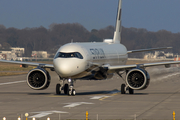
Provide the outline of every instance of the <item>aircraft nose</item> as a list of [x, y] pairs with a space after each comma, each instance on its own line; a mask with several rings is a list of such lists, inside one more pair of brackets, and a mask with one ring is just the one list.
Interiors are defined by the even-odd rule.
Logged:
[[67, 76], [68, 77], [69, 75], [70, 77], [73, 72], [72, 68], [70, 64], [72, 62], [67, 61], [69, 60], [58, 59], [56, 60], [54, 60], [53, 64], [54, 62], [54, 66], [57, 73], [58, 72], [59, 75], [65, 77]]

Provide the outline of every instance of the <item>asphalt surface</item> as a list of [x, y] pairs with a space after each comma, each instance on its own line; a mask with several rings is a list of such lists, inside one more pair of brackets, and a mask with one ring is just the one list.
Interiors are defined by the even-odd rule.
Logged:
[[91, 119], [142, 119], [172, 119], [172, 114], [175, 110], [177, 120], [180, 116], [180, 79], [179, 81], [180, 74], [180, 70], [176, 68], [170, 68], [166, 69], [161, 67], [158, 68], [154, 67], [152, 68], [148, 68], [148, 72], [150, 73], [151, 77], [151, 82], [149, 87], [145, 90], [137, 91], [132, 95], [126, 94], [124, 95], [120, 94], [120, 87], [123, 82], [121, 78], [116, 75], [110, 80], [98, 81], [76, 81], [75, 86], [76, 92], [77, 92], [76, 96], [68, 96], [63, 93], [60, 95], [55, 95], [55, 87], [58, 82], [58, 77], [54, 71], [50, 73], [52, 78], [51, 83], [49, 88], [45, 90], [39, 90], [39, 91], [30, 89], [25, 81], [26, 79], [26, 75], [0, 77], [0, 120], [4, 117], [8, 120], [17, 119], [19, 115], [23, 120], [25, 120], [24, 114], [28, 112], [30, 120], [34, 117], [40, 120], [49, 117], [53, 120], [66, 119], [86, 119], [86, 110], [89, 113], [88, 118]]

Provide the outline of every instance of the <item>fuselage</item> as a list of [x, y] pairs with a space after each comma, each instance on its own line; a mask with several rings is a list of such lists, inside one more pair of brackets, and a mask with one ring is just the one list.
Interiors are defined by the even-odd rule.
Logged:
[[63, 78], [69, 78], [78, 79], [85, 78], [88, 76], [92, 76], [96, 74], [99, 70], [99, 67], [105, 65], [122, 65], [126, 63], [127, 59], [127, 50], [125, 46], [121, 44], [108, 43], [104, 42], [94, 42], [90, 43], [70, 43], [66, 44], [59, 48], [54, 58], [53, 63], [55, 70], [60, 77]]

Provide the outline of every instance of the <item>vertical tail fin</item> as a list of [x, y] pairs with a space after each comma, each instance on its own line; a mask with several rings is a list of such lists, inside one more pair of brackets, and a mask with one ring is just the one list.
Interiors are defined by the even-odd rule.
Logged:
[[122, 0], [119, 0], [118, 10], [117, 15], [116, 27], [115, 30], [113, 40], [114, 43], [120, 43], [121, 41], [121, 8]]

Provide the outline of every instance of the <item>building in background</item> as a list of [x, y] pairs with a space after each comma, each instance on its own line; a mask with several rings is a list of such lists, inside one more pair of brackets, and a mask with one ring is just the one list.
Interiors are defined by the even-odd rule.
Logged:
[[14, 53], [16, 52], [14, 52], [10, 49], [0, 49], [0, 59], [9, 60], [16, 60], [17, 59], [17, 55]]
[[25, 48], [15, 47], [11, 47], [13, 53], [14, 52], [17, 56], [18, 57], [22, 57], [25, 52]]
[[172, 53], [168, 53], [170, 52], [166, 53], [163, 51], [155, 51], [155, 53], [148, 53], [144, 55], [144, 59], [161, 59], [174, 58], [174, 54]]
[[1, 43], [0, 46], [0, 59], [9, 60], [18, 60], [20, 56], [21, 58], [24, 54], [25, 50], [25, 48], [16, 47], [12, 47], [9, 49], [5, 49], [1, 47]]
[[31, 56], [35, 58], [47, 58], [47, 51], [32, 51], [32, 52]]

